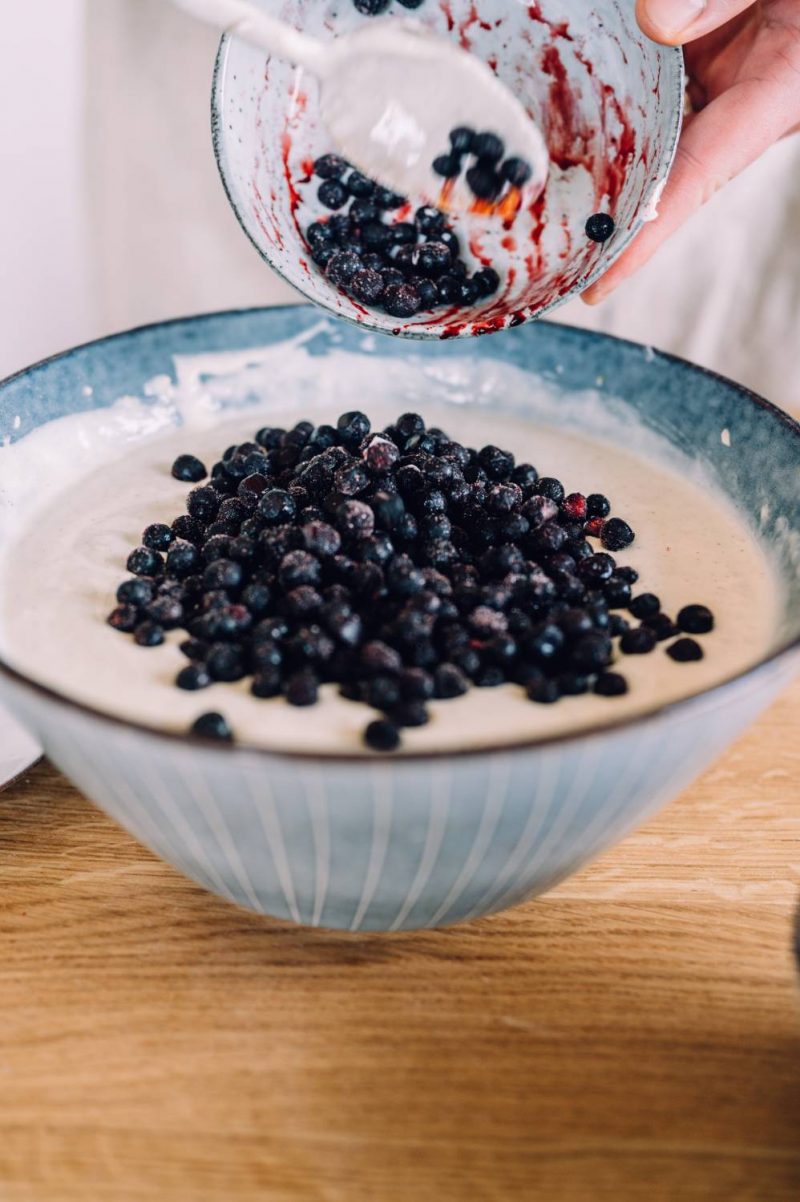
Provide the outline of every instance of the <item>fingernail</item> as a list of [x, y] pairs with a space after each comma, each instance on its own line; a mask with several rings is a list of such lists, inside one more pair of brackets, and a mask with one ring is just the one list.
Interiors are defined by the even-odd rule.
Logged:
[[707, 6], [707, 0], [644, 0], [644, 8], [650, 23], [664, 35], [674, 38], [682, 34], [696, 22]]
[[611, 295], [614, 290], [614, 286], [604, 288], [601, 282], [592, 286], [581, 294], [581, 299], [587, 306], [594, 306], [601, 303]]

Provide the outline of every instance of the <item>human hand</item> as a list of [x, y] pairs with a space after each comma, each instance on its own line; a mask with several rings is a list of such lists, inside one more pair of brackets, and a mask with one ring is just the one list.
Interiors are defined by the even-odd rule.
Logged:
[[617, 262], [582, 297], [590, 305], [601, 301], [652, 257], [661, 244], [716, 192], [786, 134], [800, 130], [800, 0], [637, 0], [637, 17], [644, 32], [658, 42], [685, 46], [688, 92], [693, 112], [687, 117], [670, 177], [660, 202], [658, 220], [647, 225]]

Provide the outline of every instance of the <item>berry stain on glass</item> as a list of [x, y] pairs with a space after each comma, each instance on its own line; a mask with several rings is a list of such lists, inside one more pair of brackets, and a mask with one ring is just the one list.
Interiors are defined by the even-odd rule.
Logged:
[[[536, 705], [554, 705], [591, 692], [609, 700], [627, 694], [628, 682], [618, 669], [620, 656], [651, 656], [663, 642], [674, 665], [695, 663], [704, 656], [697, 638], [714, 630], [714, 616], [703, 604], [687, 604], [672, 621], [653, 592], [632, 593], [639, 573], [614, 557], [635, 543], [635, 532], [603, 494], [574, 492], [496, 445], [470, 449], [410, 411], [377, 433], [365, 413], [350, 410], [332, 426], [300, 421], [291, 429], [264, 427], [251, 440], [227, 448], [210, 470], [192, 454], [177, 457], [171, 474], [189, 485], [185, 513], [170, 523], [152, 521], [126, 562], [131, 577], [120, 584], [108, 624], [143, 647], [159, 648], [171, 632], [186, 632], [179, 648], [188, 662], [176, 675], [175, 687], [190, 692], [247, 681], [254, 698], [308, 709], [318, 702], [322, 685], [336, 685], [342, 697], [367, 705], [380, 714], [363, 731], [365, 747], [388, 754], [402, 747], [402, 732], [427, 725], [431, 702], [451, 701], [474, 689], [514, 685]], [[207, 740], [230, 743], [236, 738], [223, 714], [210, 710], [193, 722], [192, 733]]]

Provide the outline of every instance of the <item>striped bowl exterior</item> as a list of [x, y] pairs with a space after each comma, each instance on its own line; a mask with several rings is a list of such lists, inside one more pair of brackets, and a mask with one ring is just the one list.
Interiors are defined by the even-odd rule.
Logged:
[[[611, 845], [689, 783], [768, 703], [798, 663], [793, 646], [800, 633], [800, 504], [796, 493], [800, 430], [788, 417], [730, 382], [634, 344], [542, 322], [523, 326], [497, 339], [419, 345], [413, 353], [438, 373], [455, 368], [454, 381], [463, 378], [465, 353], [473, 371], [490, 371], [499, 360], [531, 375], [531, 397], [509, 411], [536, 421], [537, 384], [556, 381], [565, 404], [610, 385], [605, 400], [710, 472], [776, 563], [786, 596], [777, 657], [732, 683], [619, 729], [516, 750], [435, 758], [339, 762], [287, 757], [160, 736], [83, 710], [27, 683], [0, 661], [0, 698], [39, 740], [57, 765], [91, 798], [150, 848], [199, 883], [233, 902], [292, 922], [348, 929], [394, 930], [454, 923], [502, 909], [551, 887]], [[55, 418], [113, 405], [122, 396], [146, 396], [145, 382], [165, 376], [175, 380], [178, 357], [267, 347], [299, 338], [323, 374], [334, 350], [367, 356], [376, 374], [410, 355], [402, 338], [365, 343], [361, 330], [321, 320], [312, 307], [213, 315], [149, 327], [66, 353], [0, 384], [0, 446], [12, 444]], [[491, 404], [501, 413], [508, 400], [492, 391]]]
[[245, 749], [202, 747], [153, 735], [68, 706], [13, 680], [2, 681], [6, 699], [40, 739], [51, 759], [94, 801], [150, 849], [204, 887], [238, 905], [296, 923], [349, 930], [401, 930], [453, 924], [498, 911], [546, 891], [606, 849], [684, 788], [766, 706], [792, 672], [785, 659], [724, 687], [631, 726], [541, 747], [432, 759], [341, 762], [282, 757]]

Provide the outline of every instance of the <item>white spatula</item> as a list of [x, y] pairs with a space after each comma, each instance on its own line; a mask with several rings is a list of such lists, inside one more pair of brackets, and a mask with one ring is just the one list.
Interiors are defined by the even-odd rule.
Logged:
[[[503, 140], [507, 153], [528, 163], [532, 174], [525, 187], [537, 196], [546, 182], [549, 160], [544, 138], [520, 102], [483, 61], [442, 37], [432, 34], [414, 22], [396, 19], [375, 20], [352, 33], [324, 42], [300, 32], [245, 0], [174, 0], [177, 5], [199, 19], [312, 72], [321, 84], [321, 115], [337, 150], [364, 174], [400, 194], [435, 202], [444, 181], [433, 171], [432, 161], [449, 150], [449, 132], [458, 126], [493, 132]], [[447, 208], [467, 210], [476, 199], [462, 177], [449, 185]]]

